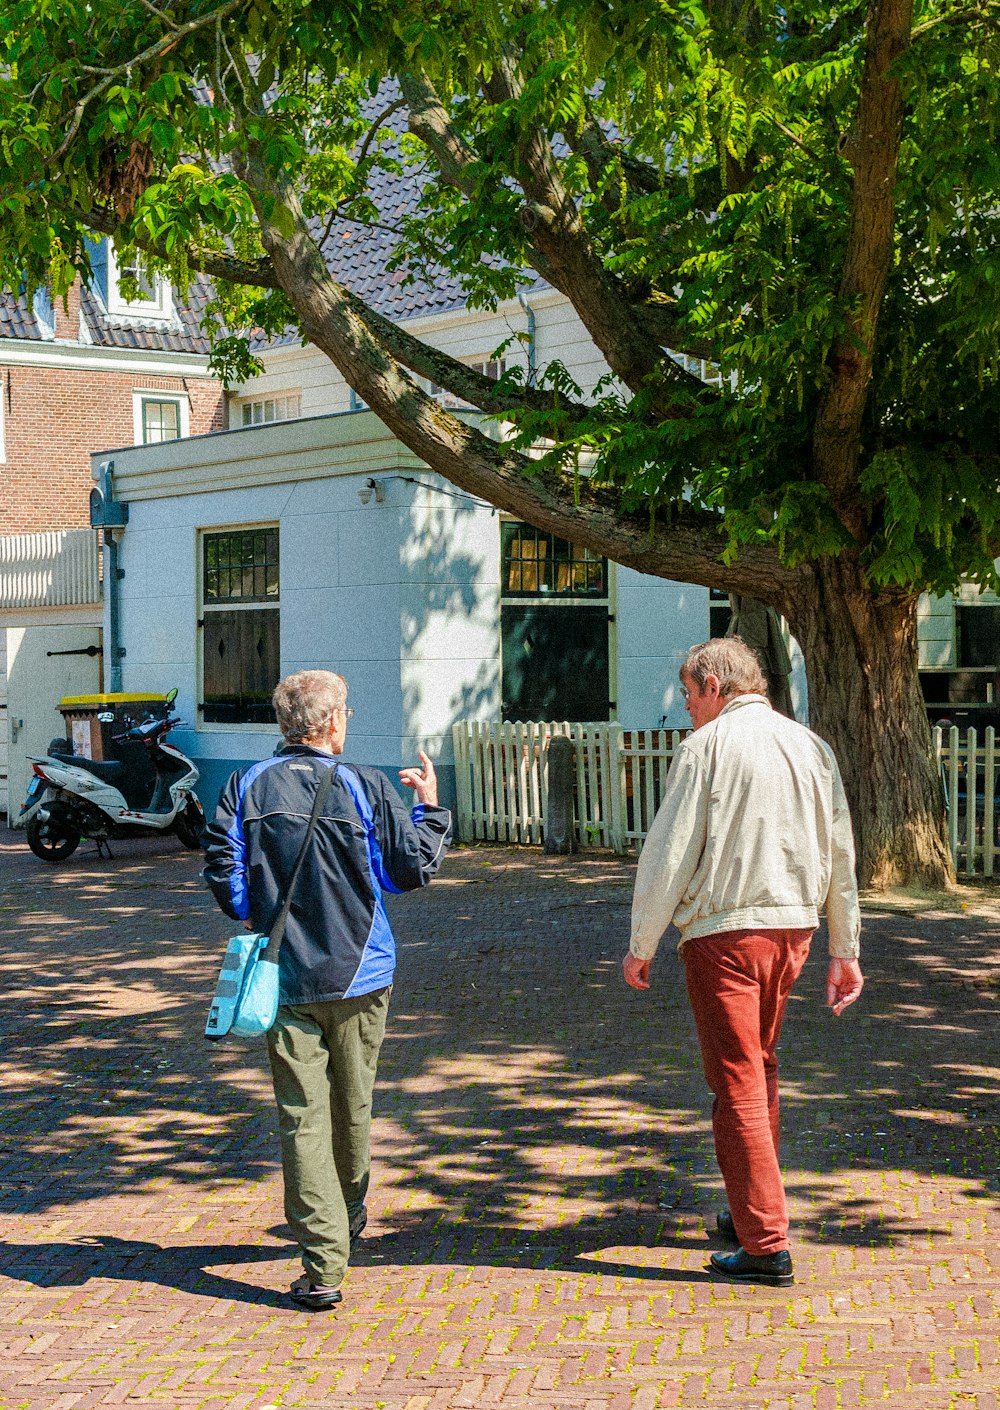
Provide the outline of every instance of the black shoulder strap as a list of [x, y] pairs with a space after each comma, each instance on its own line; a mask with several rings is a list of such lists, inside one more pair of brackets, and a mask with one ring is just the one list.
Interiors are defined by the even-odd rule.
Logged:
[[309, 822], [286, 892], [283, 904], [272, 926], [268, 942], [259, 958], [276, 961], [283, 938], [294, 890], [311, 840], [318, 820], [330, 792], [338, 766], [334, 763], [325, 769], [318, 785]]

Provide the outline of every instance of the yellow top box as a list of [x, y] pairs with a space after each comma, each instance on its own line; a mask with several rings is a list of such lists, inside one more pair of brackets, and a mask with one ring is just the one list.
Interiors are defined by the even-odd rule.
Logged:
[[166, 696], [162, 694], [128, 692], [128, 693], [81, 695], [62, 698], [59, 703], [59, 709], [94, 708], [111, 706], [124, 703], [165, 702]]

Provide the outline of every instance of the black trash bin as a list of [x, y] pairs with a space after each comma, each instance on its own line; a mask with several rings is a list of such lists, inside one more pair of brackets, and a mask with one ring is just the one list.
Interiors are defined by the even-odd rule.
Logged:
[[122, 790], [131, 806], [140, 806], [152, 796], [157, 776], [142, 742], [116, 738], [134, 726], [152, 718], [165, 719], [171, 707], [165, 695], [148, 693], [116, 693], [63, 697], [58, 707], [64, 718], [67, 739], [76, 755], [100, 761], [120, 760], [126, 767]]

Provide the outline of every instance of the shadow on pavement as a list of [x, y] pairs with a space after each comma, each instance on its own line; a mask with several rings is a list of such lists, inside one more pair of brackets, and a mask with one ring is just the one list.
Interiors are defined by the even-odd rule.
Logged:
[[[432, 889], [393, 903], [401, 957], [377, 1095], [377, 1178], [384, 1202], [382, 1237], [365, 1239], [361, 1260], [498, 1262], [649, 1278], [702, 1276], [599, 1255], [606, 1249], [708, 1250], [704, 1231], [719, 1199], [706, 1093], [679, 963], [665, 940], [649, 995], [634, 994], [620, 980], [620, 957], [626, 945], [632, 864], [601, 854], [550, 860], [535, 851], [456, 853]], [[1, 1056], [6, 1103], [0, 1210], [24, 1215], [113, 1195], [198, 1185], [208, 1203], [231, 1187], [276, 1176], [277, 1147], [262, 1045], [208, 1045], [200, 1034], [229, 926], [201, 887], [197, 858], [161, 844], [135, 843], [106, 864], [84, 856], [58, 872], [6, 845], [0, 848], [0, 895], [7, 938], [0, 961], [5, 994]], [[970, 1198], [995, 1199], [1000, 1086], [996, 1063], [996, 932], [988, 922], [960, 915], [934, 919], [880, 915], [866, 920], [864, 962], [869, 981], [859, 1006], [837, 1022], [822, 1007], [825, 964], [821, 934], [789, 1009], [782, 1046], [785, 1162], [802, 1232], [820, 1243], [883, 1246], [904, 1235], [937, 1231], [933, 1202], [919, 1199], [921, 1181], [952, 1177]], [[45, 1245], [45, 1266], [64, 1261], [72, 1275], [128, 1276], [256, 1302], [270, 1297], [201, 1266], [279, 1258], [279, 1249], [226, 1246], [169, 1248], [111, 1238]], [[5, 1246], [3, 1270], [20, 1277], [39, 1247]]]
[[213, 1265], [242, 1265], [287, 1260], [296, 1256], [297, 1248], [259, 1247], [244, 1245], [201, 1245], [161, 1247], [158, 1243], [107, 1236], [93, 1236], [74, 1241], [0, 1245], [0, 1269], [6, 1276], [46, 1289], [82, 1288], [93, 1278], [119, 1279], [130, 1284], [150, 1284], [206, 1296], [270, 1306], [282, 1305], [282, 1294], [210, 1270]]

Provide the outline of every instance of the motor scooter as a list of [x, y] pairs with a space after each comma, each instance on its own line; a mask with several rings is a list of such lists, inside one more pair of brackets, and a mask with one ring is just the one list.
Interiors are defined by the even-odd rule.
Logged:
[[[113, 738], [117, 741], [135, 741], [142, 745], [153, 771], [133, 768], [120, 760], [96, 761], [75, 754], [70, 740], [52, 740], [47, 757], [29, 759], [34, 774], [19, 816], [25, 827], [27, 843], [36, 856], [53, 864], [69, 858], [84, 837], [97, 841], [98, 854], [112, 855], [107, 845], [109, 838], [138, 837], [173, 832], [191, 851], [201, 847], [205, 824], [203, 809], [193, 790], [200, 771], [186, 755], [164, 739], [170, 729], [184, 722], [169, 713], [166, 719], [148, 719]], [[167, 697], [168, 710], [177, 694], [174, 689]]]

